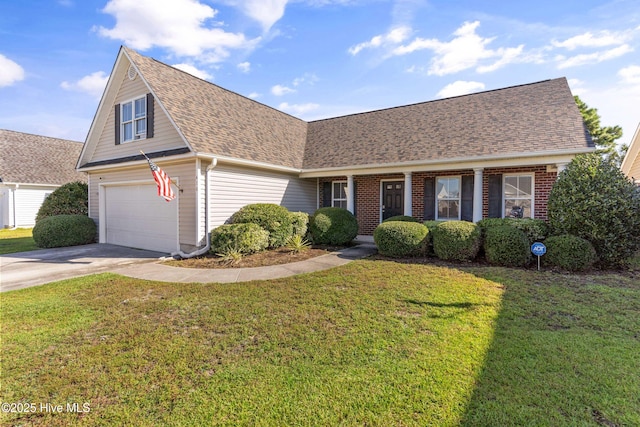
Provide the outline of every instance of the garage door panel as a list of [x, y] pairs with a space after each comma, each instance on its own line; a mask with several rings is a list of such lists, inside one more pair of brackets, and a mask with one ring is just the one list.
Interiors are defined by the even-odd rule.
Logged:
[[157, 188], [155, 184], [143, 185], [126, 185], [105, 187], [106, 243], [165, 252], [174, 252], [177, 248], [177, 231], [178, 227], [177, 214], [177, 200], [167, 202], [157, 195]]

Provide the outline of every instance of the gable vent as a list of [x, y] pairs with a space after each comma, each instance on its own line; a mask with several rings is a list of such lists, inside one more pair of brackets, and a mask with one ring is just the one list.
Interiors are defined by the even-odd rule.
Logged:
[[133, 80], [136, 78], [137, 74], [137, 73], [133, 65], [130, 65], [130, 66], [127, 73], [129, 80]]

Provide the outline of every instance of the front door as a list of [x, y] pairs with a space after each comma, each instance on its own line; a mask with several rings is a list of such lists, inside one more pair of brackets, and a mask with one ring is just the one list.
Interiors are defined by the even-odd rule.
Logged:
[[382, 183], [382, 220], [395, 216], [403, 215], [404, 211], [404, 181], [386, 181]]

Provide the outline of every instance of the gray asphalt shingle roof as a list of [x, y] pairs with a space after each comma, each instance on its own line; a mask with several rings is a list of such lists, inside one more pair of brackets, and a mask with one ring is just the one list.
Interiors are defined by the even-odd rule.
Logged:
[[81, 181], [86, 182], [86, 175], [75, 171], [76, 163], [83, 146], [81, 142], [67, 140], [0, 129], [0, 176], [3, 182], [60, 185], [74, 181]]
[[311, 122], [306, 122], [205, 81], [123, 47], [191, 146], [199, 153], [223, 156], [307, 170], [316, 169], [495, 156], [583, 149], [593, 145], [565, 78], [561, 78], [467, 95]]

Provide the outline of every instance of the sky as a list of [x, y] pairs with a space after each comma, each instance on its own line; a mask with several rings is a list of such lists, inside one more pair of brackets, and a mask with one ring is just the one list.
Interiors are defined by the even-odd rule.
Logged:
[[573, 93], [599, 112], [602, 126], [620, 125], [624, 131], [620, 143], [629, 143], [640, 121], [640, 7], [637, 0], [540, 0], [536, 2], [513, 0], [46, 0], [0, 1], [0, 128], [79, 141], [85, 141], [121, 44], [230, 90], [307, 121], [422, 102], [566, 76]]

